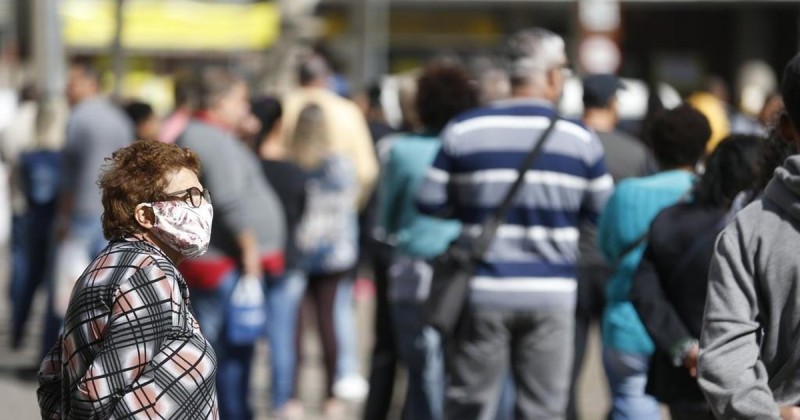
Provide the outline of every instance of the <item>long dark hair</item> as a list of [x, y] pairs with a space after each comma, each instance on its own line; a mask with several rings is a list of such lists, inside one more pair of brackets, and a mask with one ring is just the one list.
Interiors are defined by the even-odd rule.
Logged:
[[697, 203], [716, 208], [728, 208], [738, 193], [751, 187], [756, 173], [757, 147], [766, 140], [758, 136], [744, 135], [732, 135], [721, 141], [705, 162], [705, 171], [694, 187], [693, 193]]
[[786, 141], [779, 136], [776, 128], [770, 130], [768, 137], [763, 142], [759, 143], [758, 150], [757, 167], [752, 188], [757, 194], [763, 191], [773, 176], [775, 169], [783, 165], [784, 161], [790, 156], [797, 153], [793, 142]]

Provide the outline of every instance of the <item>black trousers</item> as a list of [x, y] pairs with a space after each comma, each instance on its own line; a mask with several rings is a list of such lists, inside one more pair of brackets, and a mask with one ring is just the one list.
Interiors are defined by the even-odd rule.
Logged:
[[391, 247], [384, 245], [376, 245], [373, 249], [373, 261], [374, 279], [376, 288], [375, 307], [375, 342], [371, 357], [371, 364], [369, 378], [369, 393], [365, 406], [363, 418], [367, 420], [383, 420], [387, 417], [391, 404], [394, 387], [396, 368], [398, 361], [398, 356], [395, 344], [393, 326], [388, 299], [388, 270], [391, 260], [393, 251]]
[[567, 412], [567, 420], [578, 420], [577, 405], [577, 384], [583, 365], [590, 325], [593, 320], [600, 320], [605, 304], [605, 286], [607, 281], [613, 273], [612, 269], [603, 265], [579, 266], [575, 326], [574, 351], [574, 358], [570, 388], [570, 394]]
[[669, 404], [669, 409], [672, 420], [714, 420], [715, 418], [709, 407], [705, 401], [697, 403], [681, 403]]

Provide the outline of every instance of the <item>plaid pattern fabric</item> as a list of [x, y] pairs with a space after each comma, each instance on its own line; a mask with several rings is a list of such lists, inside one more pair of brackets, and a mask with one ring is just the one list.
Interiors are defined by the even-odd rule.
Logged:
[[188, 290], [183, 278], [163, 253], [148, 242], [136, 240], [111, 242], [90, 265], [75, 285], [66, 315], [63, 333], [56, 344], [43, 360], [39, 372], [38, 399], [43, 419], [106, 419], [110, 418], [161, 419], [216, 419], [218, 410], [215, 383], [216, 359], [213, 349], [201, 333], [190, 307]]

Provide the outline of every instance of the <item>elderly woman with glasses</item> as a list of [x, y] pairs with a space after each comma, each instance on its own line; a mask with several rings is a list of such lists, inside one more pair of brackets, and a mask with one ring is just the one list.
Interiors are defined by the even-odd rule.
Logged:
[[39, 374], [40, 386], [37, 392], [42, 418], [50, 419], [69, 418], [94, 419], [121, 418], [166, 418], [216, 419], [218, 415], [215, 380], [217, 356], [202, 334], [191, 309], [188, 287], [175, 266], [184, 259], [202, 255], [208, 247], [213, 213], [209, 193], [199, 182], [199, 158], [191, 150], [152, 141], [140, 141], [117, 151], [111, 156], [99, 183], [102, 193], [104, 235], [110, 242], [84, 272], [74, 286], [60, 339], [42, 362]]

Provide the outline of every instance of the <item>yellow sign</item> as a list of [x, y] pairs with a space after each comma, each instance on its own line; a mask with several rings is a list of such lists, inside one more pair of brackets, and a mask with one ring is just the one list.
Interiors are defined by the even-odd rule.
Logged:
[[[214, 3], [186, 0], [124, 0], [123, 43], [126, 48], [137, 50], [211, 50], [217, 51], [266, 49], [279, 37], [280, 11], [274, 1], [244, 4]], [[68, 47], [93, 49], [110, 47], [114, 33], [116, 0], [64, 0], [61, 4], [61, 12], [65, 42]]]

